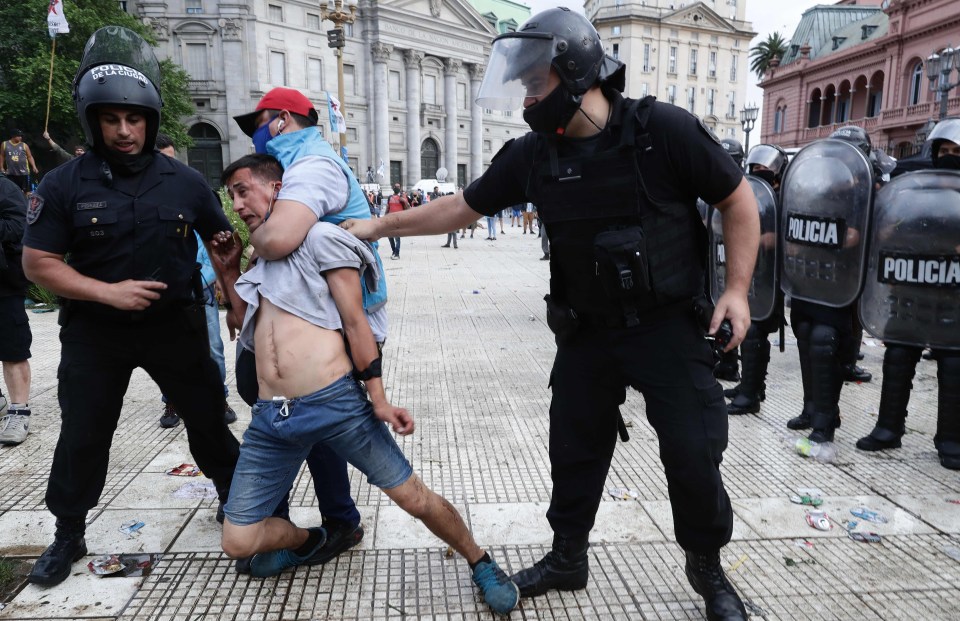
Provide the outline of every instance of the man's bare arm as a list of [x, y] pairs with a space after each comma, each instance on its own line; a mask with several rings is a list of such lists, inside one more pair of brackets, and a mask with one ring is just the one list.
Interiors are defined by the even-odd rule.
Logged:
[[401, 237], [419, 235], [444, 234], [472, 223], [482, 216], [468, 205], [462, 192], [437, 198], [419, 207], [387, 215], [379, 219], [361, 220], [347, 220], [340, 225], [358, 238], [373, 241], [381, 237]]
[[31, 166], [35, 174], [39, 174], [39, 171], [34, 160], [32, 153], [28, 145], [25, 142], [24, 145], [29, 165]]
[[243, 319], [246, 313], [247, 303], [237, 294], [235, 285], [241, 274], [241, 261], [242, 249], [239, 235], [234, 232], [225, 231], [215, 234], [208, 247], [208, 252], [215, 269], [218, 273], [222, 292], [225, 297], [225, 302], [229, 307], [227, 314], [227, 323], [230, 339], [235, 340], [242, 325]]
[[268, 260], [276, 260], [284, 258], [300, 246], [311, 228], [318, 220], [315, 213], [302, 203], [290, 200], [277, 200], [268, 216], [256, 230], [251, 233], [250, 242], [256, 249], [258, 255]]
[[[368, 369], [373, 361], [380, 357], [376, 342], [362, 305], [362, 294], [358, 271], [351, 268], [341, 268], [323, 272], [339, 313], [355, 368], [362, 371]], [[404, 435], [412, 433], [414, 429], [413, 419], [407, 410], [393, 406], [387, 401], [381, 377], [373, 377], [364, 381], [376, 415], [381, 420], [390, 424], [397, 433]]]
[[726, 257], [726, 290], [718, 301], [709, 332], [714, 333], [724, 318], [730, 319], [735, 334], [726, 349], [728, 351], [738, 346], [745, 336], [750, 324], [750, 316], [747, 294], [750, 286], [760, 241], [760, 228], [758, 210], [754, 196], [747, 180], [743, 178], [737, 188], [726, 198], [714, 206], [723, 214], [723, 228]]
[[121, 310], [138, 311], [146, 309], [154, 301], [160, 298], [160, 292], [168, 287], [165, 283], [155, 281], [127, 280], [115, 283], [109, 283], [85, 276], [81, 274], [64, 262], [64, 256], [27, 247], [23, 249], [23, 268], [28, 279], [67, 299], [98, 302]]

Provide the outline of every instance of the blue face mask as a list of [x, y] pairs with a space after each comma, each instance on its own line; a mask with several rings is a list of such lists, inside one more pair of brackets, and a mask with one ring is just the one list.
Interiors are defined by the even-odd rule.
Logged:
[[268, 123], [263, 125], [256, 130], [252, 136], [255, 152], [259, 154], [267, 154], [266, 145], [273, 137], [270, 133], [269, 126], [279, 115], [272, 117]]

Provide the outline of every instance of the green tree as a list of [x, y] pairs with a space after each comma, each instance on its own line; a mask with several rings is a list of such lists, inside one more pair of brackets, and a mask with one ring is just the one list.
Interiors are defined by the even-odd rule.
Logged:
[[769, 67], [771, 61], [775, 58], [782, 58], [786, 52], [789, 42], [780, 33], [775, 31], [771, 34], [763, 41], [752, 47], [749, 54], [750, 58], [750, 69], [761, 79]]
[[[50, 70], [51, 42], [47, 30], [47, 15], [49, 0], [19, 0], [15, 2], [0, 2], [0, 119], [4, 124], [3, 133], [14, 127], [22, 129], [30, 142], [38, 142], [44, 126]], [[62, 145], [83, 142], [84, 138], [77, 119], [72, 97], [72, 85], [87, 39], [98, 28], [108, 25], [120, 25], [136, 31], [151, 43], [155, 43], [150, 31], [132, 16], [120, 10], [117, 0], [64, 0], [64, 11], [72, 32], [57, 36], [48, 131]], [[170, 134], [178, 148], [188, 146], [192, 143], [180, 119], [191, 113], [186, 73], [168, 60], [161, 63], [162, 77], [161, 89], [165, 106], [160, 130]]]

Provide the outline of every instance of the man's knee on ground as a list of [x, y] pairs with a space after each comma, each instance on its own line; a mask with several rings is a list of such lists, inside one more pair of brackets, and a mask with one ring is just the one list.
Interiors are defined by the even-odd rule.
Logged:
[[257, 552], [257, 544], [261, 537], [264, 526], [264, 521], [249, 525], [234, 525], [228, 518], [224, 520], [221, 542], [222, 549], [226, 555], [234, 559], [250, 557]]

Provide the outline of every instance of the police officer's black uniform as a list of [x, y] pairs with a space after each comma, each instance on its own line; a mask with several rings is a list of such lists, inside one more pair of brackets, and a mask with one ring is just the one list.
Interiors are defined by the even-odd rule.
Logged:
[[[221, 499], [225, 502], [240, 446], [223, 421], [224, 395], [218, 369], [209, 354], [202, 301], [199, 297], [196, 230], [204, 240], [230, 227], [214, 194], [199, 173], [171, 158], [154, 156], [153, 145], [159, 119], [159, 104], [149, 119], [144, 152], [127, 167], [120, 161], [108, 162], [94, 107], [94, 102], [115, 105], [115, 97], [82, 91], [89, 75], [81, 65], [78, 111], [94, 149], [47, 174], [29, 207], [25, 247], [67, 257], [68, 265], [81, 274], [111, 284], [129, 279], [162, 281], [169, 286], [143, 311], [124, 311], [95, 302], [66, 300], [60, 316], [62, 349], [58, 377], [58, 394], [62, 415], [61, 431], [55, 452], [46, 497], [47, 506], [57, 518], [57, 538], [36, 564], [29, 580], [42, 585], [56, 584], [68, 576], [71, 562], [86, 552], [83, 540], [85, 514], [97, 504], [107, 476], [109, 449], [132, 371], [142, 367], [170, 399], [177, 403], [187, 431], [191, 452], [205, 475], [214, 481]], [[125, 76], [119, 72], [106, 76], [106, 83]], [[107, 27], [93, 36], [106, 38]], [[95, 79], [88, 88], [98, 88]]]
[[[555, 534], [553, 550], [538, 564], [512, 577], [526, 597], [554, 588], [570, 590], [586, 587], [588, 534], [594, 524], [617, 437], [621, 406], [629, 385], [644, 394], [648, 418], [658, 434], [673, 510], [677, 540], [688, 552], [688, 576], [707, 601], [709, 618], [745, 618], [739, 599], [723, 577], [717, 560], [708, 579], [705, 566], [730, 539], [733, 523], [730, 503], [718, 470], [727, 442], [727, 416], [721, 388], [713, 375], [714, 355], [695, 316], [692, 303], [704, 290], [705, 231], [695, 206], [698, 197], [715, 204], [730, 196], [742, 180], [742, 172], [698, 119], [679, 108], [647, 98], [639, 102], [621, 97], [623, 65], [607, 58], [598, 78], [613, 109], [604, 129], [592, 137], [556, 139], [544, 133], [530, 133], [505, 145], [484, 175], [463, 192], [466, 203], [488, 216], [511, 204], [534, 202], [550, 234], [551, 283], [547, 319], [557, 336], [558, 349], [551, 375], [552, 391], [549, 450], [554, 487], [547, 516]], [[588, 21], [563, 9], [552, 9], [531, 18], [519, 32], [521, 37], [552, 38], [555, 50], [569, 50], [597, 35]], [[560, 73], [583, 59], [559, 55], [552, 66]], [[721, 591], [733, 596], [722, 603], [714, 597]], [[535, 105], [550, 106], [553, 92]]]

